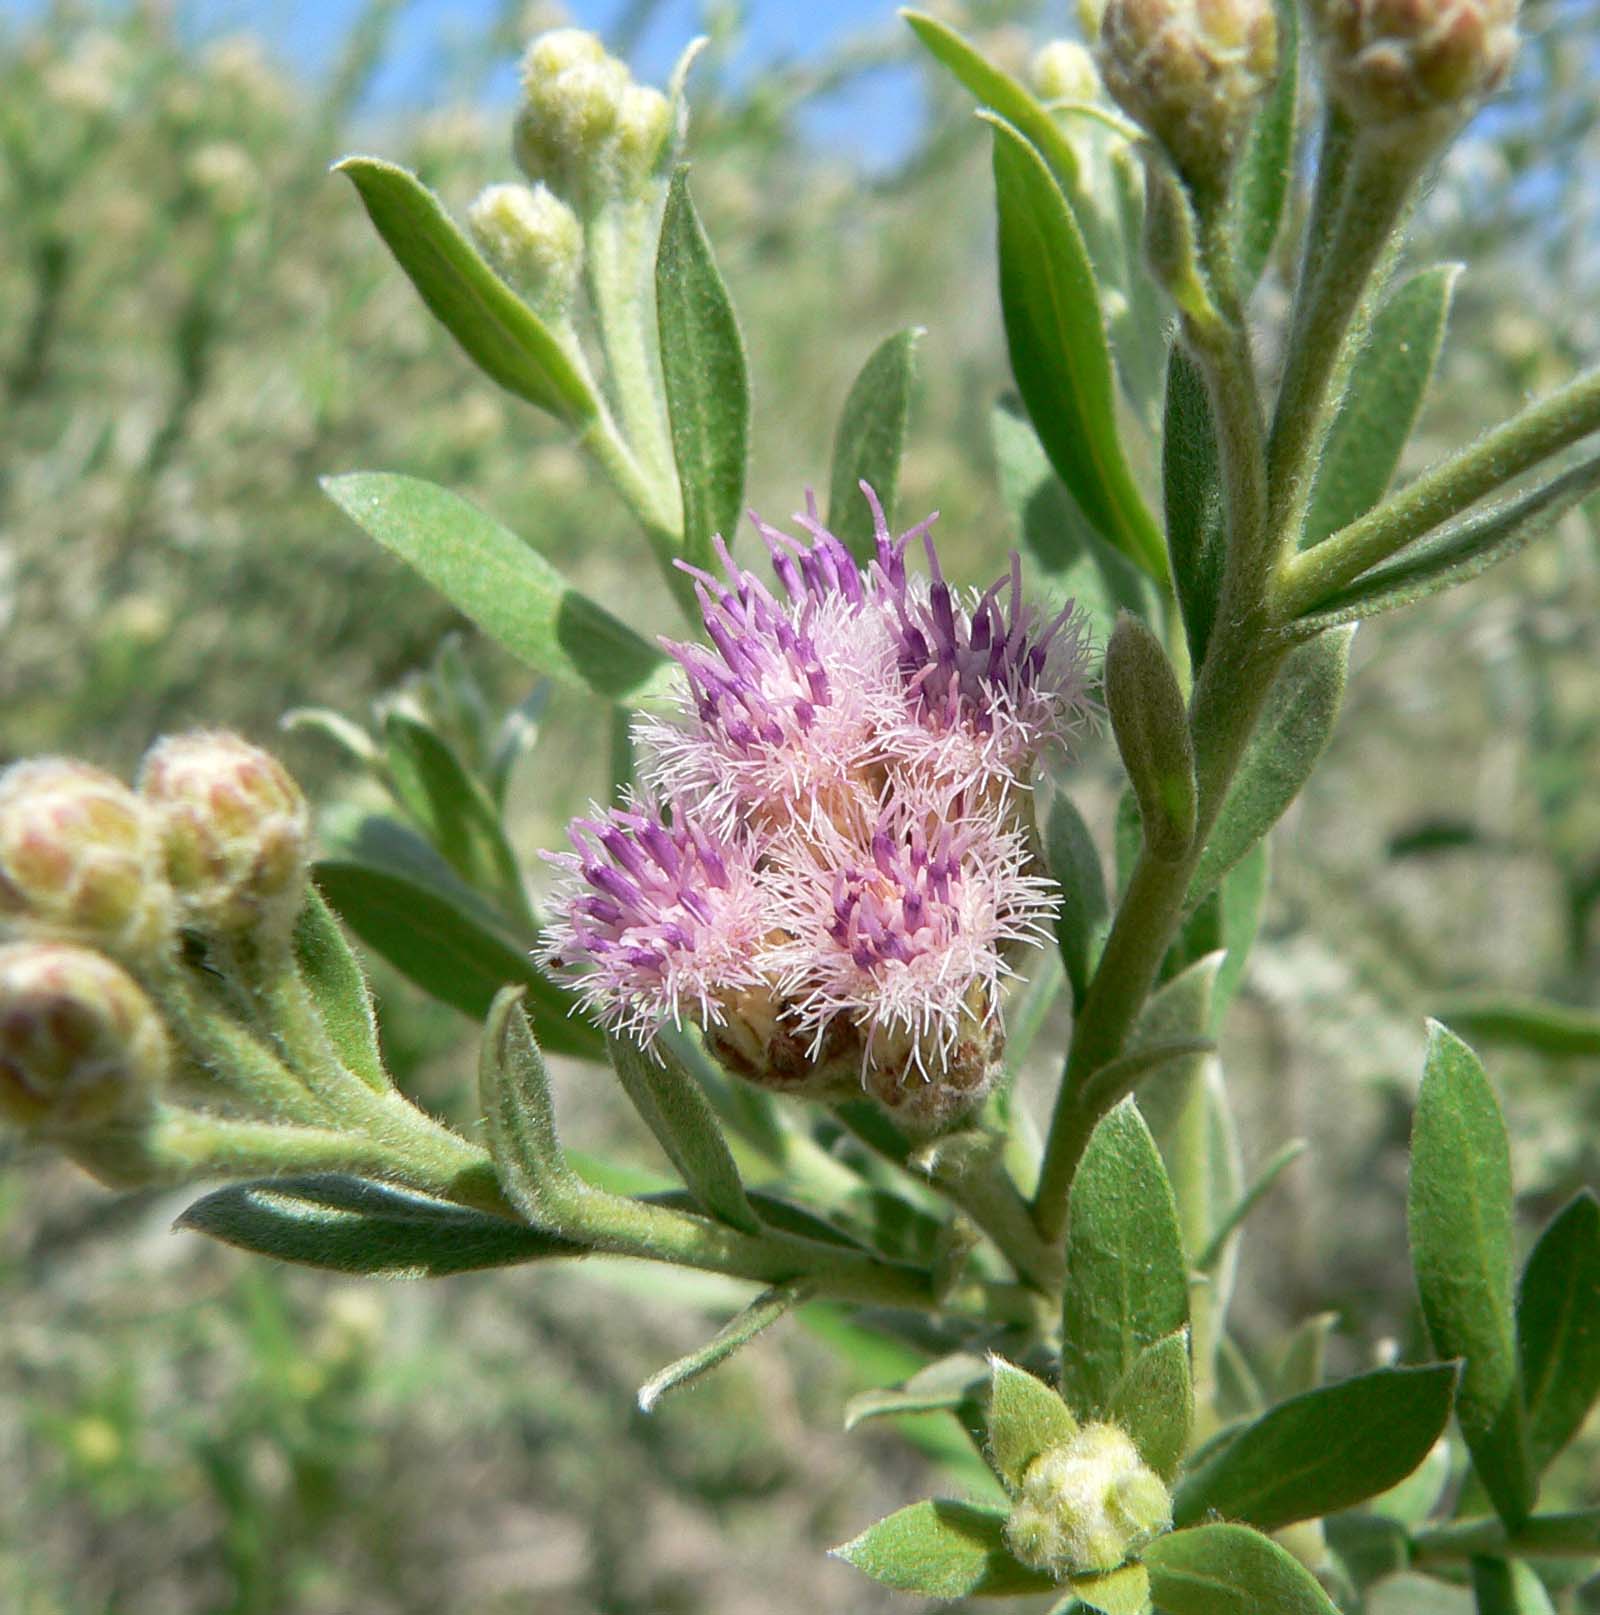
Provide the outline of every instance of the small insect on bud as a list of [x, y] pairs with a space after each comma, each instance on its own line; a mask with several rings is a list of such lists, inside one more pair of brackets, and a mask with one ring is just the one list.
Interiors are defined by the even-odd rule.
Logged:
[[1029, 1465], [1005, 1529], [1007, 1543], [1021, 1563], [1057, 1577], [1101, 1573], [1116, 1569], [1156, 1536], [1172, 1526], [1171, 1497], [1162, 1481], [1142, 1460], [1128, 1434], [1113, 1424], [1084, 1425], [1067, 1443], [1046, 1450]]
[[71, 758], [38, 758], [17, 763], [0, 774], [0, 916], [21, 919], [33, 927], [119, 949], [138, 951], [159, 946], [171, 928], [171, 899], [160, 873], [160, 852], [155, 828], [143, 803], [126, 785], [107, 773]]
[[1109, 0], [1102, 22], [1100, 64], [1106, 86], [1118, 103], [1161, 143], [1186, 181], [1200, 189], [1215, 193], [1224, 183], [1257, 102], [1274, 79], [1277, 68], [1277, 20], [1273, 0]]
[[496, 184], [485, 189], [470, 206], [468, 220], [473, 236], [494, 267], [517, 289], [527, 294], [542, 311], [555, 314], [564, 310], [570, 302], [582, 264], [584, 232], [574, 212], [543, 184], [531, 188], [518, 184]]
[[149, 1114], [156, 1092], [168, 1075], [171, 1058], [165, 1027], [153, 1003], [127, 973], [102, 954], [72, 944], [24, 941], [0, 947], [0, 1117], [29, 1131], [65, 1138], [137, 1123]]
[[1037, 93], [1045, 102], [1094, 100], [1100, 91], [1100, 77], [1091, 53], [1078, 42], [1067, 40], [1054, 40], [1043, 46], [1035, 55], [1030, 66], [1030, 75]]
[[1454, 123], [1503, 82], [1516, 50], [1519, 0], [1319, 0], [1318, 11], [1330, 91], [1364, 128], [1386, 128], [1407, 138], [1420, 126]]
[[265, 940], [286, 937], [304, 897], [310, 813], [300, 788], [274, 756], [229, 732], [197, 732], [164, 738], [148, 751], [141, 768], [139, 789], [157, 819], [169, 879], [187, 922], [222, 936], [259, 932]]

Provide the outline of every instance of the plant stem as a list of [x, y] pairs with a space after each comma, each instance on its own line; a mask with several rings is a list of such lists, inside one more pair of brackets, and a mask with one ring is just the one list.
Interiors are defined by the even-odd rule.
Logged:
[[1592, 1558], [1600, 1554], [1600, 1511], [1591, 1510], [1573, 1513], [1533, 1516], [1512, 1532], [1497, 1517], [1456, 1522], [1417, 1532], [1412, 1539], [1412, 1563], [1418, 1566], [1462, 1561], [1481, 1556], [1562, 1557]]

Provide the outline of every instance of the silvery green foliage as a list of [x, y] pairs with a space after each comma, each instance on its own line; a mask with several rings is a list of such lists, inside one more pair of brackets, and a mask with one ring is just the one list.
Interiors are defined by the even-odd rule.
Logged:
[[[333, 501], [540, 677], [590, 697], [611, 741], [617, 802], [576, 823], [553, 915], [537, 912], [503, 824], [508, 770], [537, 727], [536, 705], [499, 723], [454, 657], [367, 729], [334, 712], [300, 715], [341, 744], [391, 801], [316, 869], [294, 927], [249, 921], [260, 869], [236, 856], [197, 870], [195, 847], [236, 846], [251, 793], [185, 789], [183, 835], [155, 823], [161, 792], [92, 781], [121, 817], [62, 811], [25, 764], [0, 783], [0, 890], [10, 931], [7, 982], [38, 979], [68, 913], [81, 968], [0, 1001], [5, 1111], [115, 1183], [241, 1179], [195, 1203], [185, 1224], [245, 1248], [342, 1272], [429, 1273], [609, 1254], [716, 1272], [757, 1287], [720, 1333], [640, 1389], [645, 1411], [802, 1306], [831, 1304], [928, 1359], [901, 1384], [856, 1398], [846, 1420], [950, 1412], [973, 1441], [979, 1497], [910, 1503], [835, 1551], [887, 1586], [936, 1598], [1038, 1596], [1111, 1615], [1357, 1610], [1469, 1577], [1479, 1613], [1548, 1610], [1571, 1579], [1538, 1566], [1600, 1559], [1600, 1511], [1540, 1512], [1540, 1479], [1600, 1397], [1600, 1215], [1586, 1192], [1555, 1214], [1518, 1272], [1510, 1146], [1489, 1076], [1457, 1032], [1432, 1024], [1413, 1131], [1407, 1226], [1423, 1329], [1414, 1360], [1325, 1380], [1326, 1321], [1309, 1320], [1259, 1376], [1229, 1326], [1241, 1234], [1298, 1146], [1246, 1179], [1215, 1041], [1262, 912], [1266, 838], [1311, 775], [1340, 714], [1354, 622], [1458, 585], [1555, 524], [1600, 482], [1600, 462], [1564, 458], [1600, 425], [1600, 380], [1590, 373], [1388, 493], [1443, 344], [1456, 267], [1391, 274], [1407, 202], [1477, 97], [1503, 77], [1514, 8], [1468, 0], [1334, 0], [1311, 8], [1329, 99], [1299, 242], [1282, 236], [1302, 151], [1295, 7], [1224, 6], [1117, 4], [1102, 49], [1135, 127], [1099, 100], [1045, 103], [942, 21], [909, 12], [919, 42], [980, 103], [996, 186], [1000, 314], [1020, 402], [994, 417], [1001, 490], [1030, 554], [987, 590], [962, 590], [890, 524], [911, 411], [914, 327], [878, 346], [843, 403], [826, 521], [808, 504], [798, 540], [762, 523], [776, 589], [730, 554], [749, 467], [751, 366], [732, 299], [678, 163], [692, 47], [665, 95], [641, 87], [590, 37], [564, 29], [529, 48], [516, 152], [538, 192], [485, 193], [467, 233], [413, 174], [373, 157], [339, 165], [422, 300], [486, 376], [565, 425], [625, 502], [696, 638], [661, 652], [512, 533], [446, 489], [386, 471], [330, 478]], [[431, 1120], [390, 1083], [364, 977], [339, 924], [440, 1000], [483, 1022], [481, 1145]], [[555, 1055], [610, 1071], [675, 1170], [678, 1188], [637, 1195], [563, 1143], [546, 1064]], [[1102, 699], [1126, 777], [1110, 871], [1077, 804], [1068, 748], [1085, 704], [1083, 624], [1106, 639]], [[138, 1105], [105, 1104], [109, 981], [164, 1035], [185, 1083], [141, 1069]], [[1013, 1103], [1016, 1047], [1034, 1040], [1064, 986], [1074, 1019], [1042, 1148]], [[1275, 389], [1257, 372], [1249, 296], [1272, 259], [1295, 293]], [[1479, 1003], [1461, 1026], [1593, 1049], [1583, 1016]], [[108, 908], [82, 900], [130, 824], [160, 855]], [[1077, 604], [1045, 612], [1024, 599], [1036, 574]], [[179, 901], [202, 878], [228, 888], [205, 906]]]

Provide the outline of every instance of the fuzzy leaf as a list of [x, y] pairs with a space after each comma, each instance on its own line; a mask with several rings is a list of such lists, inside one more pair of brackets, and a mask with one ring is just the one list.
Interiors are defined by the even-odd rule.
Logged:
[[1010, 124], [992, 118], [998, 213], [1001, 301], [1013, 370], [1020, 393], [1051, 462], [1088, 519], [1107, 540], [1160, 582], [1168, 575], [1164, 545], [1130, 471], [1117, 430], [1113, 375], [1099, 297], [1083, 238], [1068, 203], [1037, 149]]
[[1003, 1540], [1004, 1512], [943, 1500], [926, 1500], [897, 1511], [831, 1553], [890, 1588], [948, 1599], [970, 1596], [1015, 1596], [1052, 1590], [1055, 1584], [1042, 1574], [1028, 1570], [1012, 1558]]
[[1238, 1434], [1208, 1462], [1187, 1474], [1174, 1499], [1174, 1521], [1182, 1527], [1213, 1514], [1270, 1531], [1295, 1522], [1339, 1512], [1388, 1489], [1414, 1470], [1427, 1455], [1448, 1421], [1457, 1370], [1453, 1363], [1416, 1368], [1383, 1369], [1307, 1392], [1280, 1404]]
[[1389, 487], [1421, 407], [1442, 346], [1452, 295], [1462, 266], [1450, 264], [1423, 271], [1405, 282], [1379, 310], [1353, 370], [1318, 466], [1301, 546], [1313, 546], [1367, 512]]
[[801, 1282], [771, 1287], [757, 1296], [705, 1345], [664, 1368], [645, 1383], [637, 1392], [637, 1404], [642, 1412], [651, 1413], [666, 1394], [691, 1385], [720, 1365], [806, 1298], [809, 1288]]
[[859, 484], [866, 482], [878, 497], [891, 532], [895, 523], [900, 465], [909, 424], [917, 346], [925, 331], [917, 326], [892, 334], [873, 351], [853, 383], [846, 398], [834, 439], [827, 525], [863, 566], [875, 555], [873, 519]]
[[1066, 1240], [1067, 1278], [1064, 1293], [1063, 1394], [1069, 1405], [1086, 1415], [1103, 1409], [1121, 1379], [1145, 1347], [1184, 1328], [1188, 1321], [1188, 1274], [1171, 1186], [1148, 1128], [1130, 1098], [1108, 1113], [1095, 1128], [1071, 1187]]
[[1240, 986], [1259, 925], [1267, 891], [1269, 868], [1269, 843], [1264, 837], [1225, 875], [1214, 893], [1218, 900], [1218, 933], [1214, 944], [1226, 951], [1213, 988], [1213, 1030], [1219, 1030], [1230, 1003]]
[[1151, 1344], [1138, 1354], [1111, 1393], [1107, 1408], [1109, 1418], [1128, 1432], [1146, 1464], [1170, 1483], [1187, 1451], [1193, 1423], [1194, 1406], [1188, 1330], [1184, 1330]]
[[898, 1386], [871, 1389], [854, 1395], [845, 1406], [844, 1426], [847, 1431], [867, 1420], [879, 1417], [953, 1410], [975, 1401], [992, 1374], [984, 1358], [968, 1351], [945, 1356], [919, 1370]]
[[1576, 1194], [1543, 1231], [1524, 1268], [1517, 1305], [1517, 1329], [1520, 1370], [1525, 1393], [1532, 1458], [1541, 1469], [1575, 1436], [1600, 1394], [1600, 1203], [1591, 1191]]
[[686, 168], [673, 175], [663, 216], [654, 276], [662, 371], [674, 455], [682, 494], [684, 554], [691, 563], [703, 567], [712, 563], [712, 537], [719, 534], [731, 543], [741, 510], [748, 457], [750, 398], [747, 360], [737, 317], [687, 188]]
[[618, 619], [571, 588], [560, 574], [521, 540], [469, 502], [428, 481], [394, 474], [365, 472], [323, 479], [322, 489], [375, 540], [423, 575], [448, 601], [526, 665], [560, 683], [619, 702], [635, 701], [659, 685], [668, 666], [664, 657]]
[[522, 992], [509, 986], [497, 993], [486, 1015], [479, 1060], [479, 1093], [489, 1145], [501, 1183], [508, 1197], [529, 1220], [557, 1227], [568, 1221], [570, 1205], [586, 1191], [566, 1159], [557, 1134], [554, 1108], [543, 1054], [531, 1028]]
[[1059, 1395], [1033, 1375], [999, 1357], [990, 1356], [992, 1382], [987, 1423], [990, 1454], [1004, 1484], [1013, 1492], [1017, 1490], [1029, 1465], [1046, 1450], [1067, 1443], [1078, 1431], [1078, 1423]]
[[1149, 1608], [1150, 1588], [1149, 1575], [1143, 1565], [1134, 1563], [1106, 1573], [1089, 1576], [1074, 1576], [1072, 1585], [1075, 1596], [1084, 1608], [1106, 1615], [1144, 1615]]
[[1472, 1579], [1477, 1615], [1556, 1615], [1556, 1607], [1538, 1576], [1525, 1561], [1485, 1558], [1475, 1558], [1472, 1562]]
[[335, 166], [353, 182], [376, 228], [431, 311], [484, 373], [504, 388], [576, 427], [596, 415], [599, 402], [560, 344], [534, 312], [499, 278], [448, 216], [435, 196], [410, 172], [380, 159], [353, 155]]
[[1105, 699], [1116, 743], [1139, 807], [1143, 841], [1153, 857], [1172, 863], [1188, 853], [1195, 832], [1196, 790], [1193, 749], [1185, 699], [1159, 639], [1139, 618], [1126, 614], [1120, 618], [1107, 649], [1104, 667]]
[[1478, 1474], [1502, 1518], [1514, 1529], [1532, 1509], [1536, 1484], [1519, 1379], [1512, 1301], [1513, 1200], [1508, 1144], [1501, 1112], [1488, 1078], [1474, 1053], [1447, 1028], [1430, 1022], [1427, 1056], [1413, 1130], [1408, 1215], [1413, 1265], [1424, 1317], [1439, 1357], [1465, 1359], [1455, 1410]]
[[1280, 671], [1189, 886], [1188, 905], [1191, 909], [1259, 842], [1299, 793], [1329, 741], [1343, 696], [1348, 665], [1350, 630], [1317, 639], [1291, 653]]
[[1160, 1537], [1145, 1550], [1143, 1561], [1150, 1574], [1153, 1598], [1165, 1615], [1335, 1615], [1335, 1607], [1310, 1572], [1276, 1542], [1243, 1525], [1221, 1523], [1196, 1526]]
[[1055, 922], [1056, 936], [1075, 1002], [1081, 1004], [1092, 971], [1091, 951], [1097, 933], [1110, 912], [1100, 860], [1086, 824], [1070, 798], [1062, 791], [1053, 800], [1046, 823], [1046, 857], [1052, 874], [1060, 888], [1060, 903]]
[[360, 1178], [338, 1175], [270, 1178], [227, 1187], [202, 1197], [181, 1215], [176, 1224], [259, 1255], [349, 1274], [400, 1276], [441, 1276], [582, 1253], [584, 1248], [550, 1233]]
[[306, 902], [295, 923], [294, 948], [299, 972], [338, 1057], [345, 1067], [378, 1093], [387, 1092], [391, 1085], [383, 1060], [375, 1015], [365, 976], [334, 915], [316, 885], [308, 885]]
[[1256, 115], [1239, 158], [1234, 185], [1240, 283], [1246, 291], [1255, 285], [1270, 255], [1284, 207], [1294, 163], [1298, 77], [1298, 8], [1293, 0], [1277, 0], [1279, 70], [1271, 91]]
[[1168, 549], [1174, 585], [1183, 618], [1192, 666], [1199, 668], [1204, 659], [1214, 621], [1222, 582], [1223, 544], [1219, 462], [1214, 421], [1204, 379], [1179, 342], [1174, 342], [1169, 355], [1162, 441], [1162, 478]]
[[706, 1096], [689, 1073], [668, 1051], [647, 1052], [626, 1039], [612, 1038], [607, 1041], [612, 1064], [631, 1102], [654, 1134], [695, 1197], [708, 1214], [746, 1233], [759, 1234], [763, 1228], [745, 1193], [738, 1171]]

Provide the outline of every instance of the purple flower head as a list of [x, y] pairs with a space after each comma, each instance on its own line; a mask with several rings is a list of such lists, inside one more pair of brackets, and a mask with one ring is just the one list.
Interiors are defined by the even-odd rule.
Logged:
[[574, 820], [568, 830], [575, 852], [545, 856], [568, 873], [557, 897], [546, 953], [552, 964], [590, 967], [577, 981], [581, 998], [602, 1023], [646, 1041], [666, 1022], [680, 1023], [685, 1011], [702, 1026], [720, 1020], [724, 998], [760, 984], [758, 963], [764, 936], [763, 903], [746, 843], [711, 836], [675, 804], [669, 822], [652, 803], [640, 803]]

